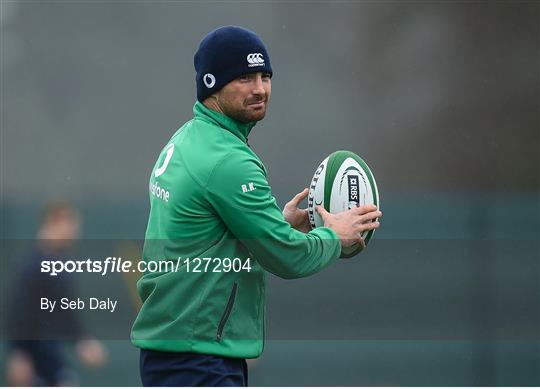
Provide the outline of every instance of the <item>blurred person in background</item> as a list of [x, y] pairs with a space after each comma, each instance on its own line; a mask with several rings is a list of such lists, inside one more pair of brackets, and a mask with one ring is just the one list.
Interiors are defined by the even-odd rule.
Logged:
[[[226, 26], [209, 33], [201, 42], [194, 58], [198, 100], [193, 107], [194, 117], [175, 133], [158, 158], [152, 171], [149, 186], [151, 208], [146, 235], [143, 257], [148, 263], [165, 259], [209, 258], [213, 261], [197, 271], [184, 262], [178, 271], [147, 271], [138, 282], [138, 291], [143, 303], [132, 329], [132, 342], [140, 348], [140, 368], [142, 383], [146, 386], [248, 386], [247, 359], [258, 358], [264, 349], [265, 296], [266, 270], [282, 278], [301, 278], [317, 273], [338, 260], [342, 247], [364, 243], [360, 235], [363, 231], [378, 228], [379, 222], [371, 222], [382, 215], [373, 204], [333, 215], [318, 207], [326, 226], [311, 230], [307, 210], [297, 208], [308, 195], [307, 188], [299, 193], [281, 210], [277, 205], [267, 180], [264, 165], [247, 143], [249, 132], [264, 117], [270, 97], [272, 70], [266, 46], [254, 32], [235, 26]], [[227, 258], [242, 266], [235, 270], [227, 266]]]
[[63, 273], [54, 276], [41, 272], [41, 261], [45, 259], [50, 260], [65, 260], [69, 258], [70, 250], [79, 237], [81, 218], [78, 211], [67, 201], [60, 200], [50, 203], [45, 209], [37, 236], [36, 245], [31, 254], [15, 275], [8, 303], [8, 335], [10, 340], [6, 368], [7, 384], [13, 386], [62, 386], [78, 384], [77, 376], [70, 368], [67, 362], [64, 348], [68, 340], [76, 340], [75, 351], [82, 363], [91, 367], [101, 367], [106, 361], [106, 352], [101, 342], [89, 338], [85, 333], [76, 311], [56, 309], [52, 312], [40, 309], [40, 298], [45, 297], [59, 301], [62, 297], [74, 298], [74, 289], [69, 274]]

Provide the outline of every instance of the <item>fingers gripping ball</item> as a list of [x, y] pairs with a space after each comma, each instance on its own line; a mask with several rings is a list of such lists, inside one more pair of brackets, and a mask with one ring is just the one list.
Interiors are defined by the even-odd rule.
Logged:
[[[308, 210], [310, 222], [313, 228], [319, 227], [324, 225], [322, 218], [315, 210], [316, 205], [322, 205], [329, 213], [339, 213], [362, 205], [373, 204], [380, 208], [378, 189], [373, 175], [369, 167], [361, 157], [349, 151], [336, 151], [323, 160], [315, 172], [310, 185], [308, 197]], [[363, 248], [358, 244], [351, 247], [343, 249], [341, 256], [345, 258], [354, 256]], [[364, 231], [361, 236], [367, 245], [375, 230]]]

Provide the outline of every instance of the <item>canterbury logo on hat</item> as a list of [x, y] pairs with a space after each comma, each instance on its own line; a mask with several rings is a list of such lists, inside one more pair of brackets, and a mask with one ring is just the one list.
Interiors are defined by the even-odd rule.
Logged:
[[250, 67], [259, 66], [264, 66], [265, 64], [263, 56], [261, 53], [249, 53], [247, 57], [248, 66]]

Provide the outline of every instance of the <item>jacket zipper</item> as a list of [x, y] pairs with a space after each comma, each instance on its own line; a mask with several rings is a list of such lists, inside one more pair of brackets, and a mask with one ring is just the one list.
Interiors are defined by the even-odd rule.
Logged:
[[236, 281], [234, 283], [227, 304], [219, 323], [216, 337], [217, 341], [220, 341], [222, 337], [222, 333], [225, 326], [231, 313], [235, 300], [238, 286]]

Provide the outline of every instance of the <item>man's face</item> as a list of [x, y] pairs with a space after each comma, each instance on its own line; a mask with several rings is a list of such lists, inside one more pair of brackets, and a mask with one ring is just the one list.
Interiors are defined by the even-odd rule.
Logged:
[[269, 101], [271, 92], [271, 79], [269, 73], [258, 73], [246, 74], [226, 84], [220, 91], [215, 94], [217, 104], [222, 112], [226, 115], [241, 122], [246, 123], [262, 120], [265, 116], [267, 105]]
[[54, 214], [47, 217], [42, 226], [39, 233], [39, 237], [44, 240], [49, 249], [56, 251], [68, 249], [80, 235], [80, 226], [81, 222], [78, 213], [72, 209], [66, 208], [55, 211]]

